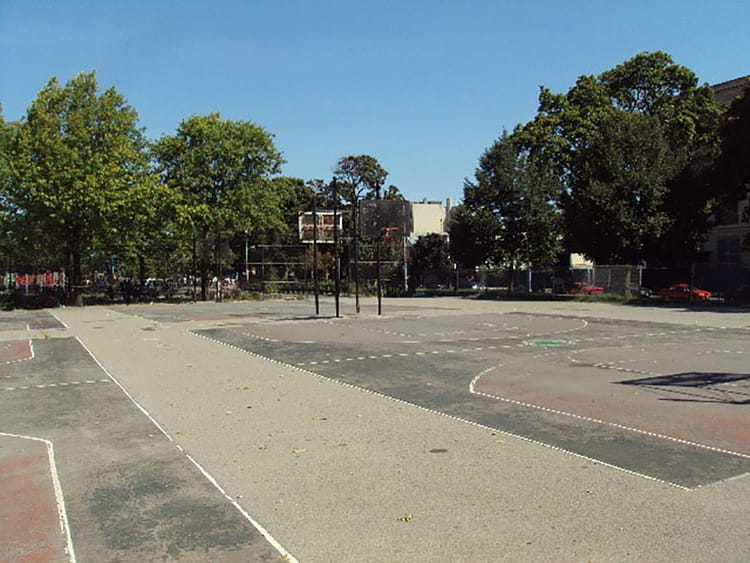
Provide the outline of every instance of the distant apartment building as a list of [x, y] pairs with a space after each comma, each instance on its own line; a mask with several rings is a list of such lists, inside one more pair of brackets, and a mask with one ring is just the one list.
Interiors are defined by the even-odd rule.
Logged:
[[[739, 201], [720, 211], [717, 217], [718, 223], [710, 232], [702, 248], [710, 262], [732, 264], [750, 268], [750, 251], [743, 248], [743, 240], [750, 235], [750, 198], [747, 197], [743, 200]], [[738, 97], [742, 95], [750, 80], [750, 76], [746, 76], [711, 86], [718, 101], [728, 106]]]
[[425, 199], [420, 202], [411, 202], [413, 225], [413, 231], [409, 238], [409, 242], [413, 244], [419, 237], [434, 234], [439, 234], [447, 238], [448, 219], [449, 219], [452, 207], [452, 201], [449, 197], [445, 203], [438, 201], [429, 201]]

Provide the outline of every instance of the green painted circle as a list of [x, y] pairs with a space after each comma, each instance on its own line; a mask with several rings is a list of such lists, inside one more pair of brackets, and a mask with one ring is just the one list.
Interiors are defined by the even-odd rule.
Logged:
[[532, 345], [537, 346], [563, 346], [567, 344], [567, 342], [558, 340], [537, 340], [531, 342]]

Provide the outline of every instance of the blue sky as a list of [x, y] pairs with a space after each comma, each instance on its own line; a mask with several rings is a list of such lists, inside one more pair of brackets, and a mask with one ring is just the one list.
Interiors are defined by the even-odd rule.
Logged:
[[174, 133], [179, 122], [191, 115], [220, 112], [224, 118], [250, 120], [272, 133], [286, 160], [283, 175], [328, 179], [338, 158], [351, 154], [372, 154], [389, 173], [388, 182], [397, 185], [409, 200], [461, 200], [464, 178], [472, 176], [480, 154], [506, 129], [534, 118], [539, 85], [564, 93], [580, 75], [601, 73], [643, 51], [662, 50], [696, 73], [701, 83], [712, 84], [750, 74], [750, 0], [609, 1], [355, 0], [139, 1], [68, 1], [0, 0], [0, 101], [6, 121], [20, 119], [40, 88], [54, 75], [64, 83], [79, 72], [96, 70], [100, 88], [115, 87], [140, 114], [140, 124], [151, 138]]

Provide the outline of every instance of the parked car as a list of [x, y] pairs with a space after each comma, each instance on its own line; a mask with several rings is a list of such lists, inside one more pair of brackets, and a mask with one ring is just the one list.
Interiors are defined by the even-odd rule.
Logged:
[[694, 288], [691, 290], [689, 285], [685, 283], [680, 283], [678, 284], [674, 284], [666, 288], [661, 289], [659, 294], [661, 299], [668, 300], [675, 300], [688, 301], [691, 297], [691, 292], [694, 301], [705, 301], [711, 298], [711, 292], [702, 289]]
[[572, 294], [595, 295], [600, 295], [604, 293], [604, 288], [599, 286], [583, 283], [585, 282], [574, 282], [568, 289], [568, 293]]

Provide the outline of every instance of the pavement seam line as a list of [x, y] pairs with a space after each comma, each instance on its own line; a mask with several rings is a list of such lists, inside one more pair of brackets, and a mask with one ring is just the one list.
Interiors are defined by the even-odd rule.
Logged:
[[298, 563], [297, 559], [290, 553], [258, 522], [246, 511], [242, 508], [240, 504], [228, 494], [197, 460], [187, 453], [183, 447], [179, 444], [174, 439], [159, 423], [125, 388], [104, 366], [78, 336], [74, 337], [94, 361], [107, 376], [125, 395], [158, 429], [169, 441], [173, 443], [176, 447], [209, 481], [242, 515], [279, 553], [284, 560], [290, 563]]

